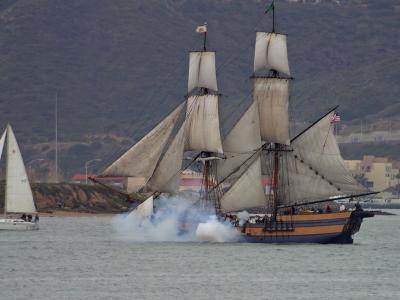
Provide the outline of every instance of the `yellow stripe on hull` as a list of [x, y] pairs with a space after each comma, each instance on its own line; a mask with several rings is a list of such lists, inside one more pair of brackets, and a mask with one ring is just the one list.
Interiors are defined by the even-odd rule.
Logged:
[[311, 235], [322, 234], [341, 233], [345, 225], [332, 225], [330, 226], [326, 226], [304, 227], [299, 227], [293, 228], [295, 229], [291, 231], [283, 230], [279, 230], [269, 231], [264, 229], [264, 227], [251, 228], [247, 227], [243, 233], [242, 227], [237, 227], [238, 230], [242, 232], [242, 234], [256, 236], [274, 236], [278, 235], [283, 236]]
[[309, 213], [303, 214], [289, 215], [285, 215], [277, 216], [277, 221], [317, 221], [322, 220], [337, 219], [341, 219], [350, 218], [351, 212], [349, 211], [342, 211], [344, 212], [328, 213]]

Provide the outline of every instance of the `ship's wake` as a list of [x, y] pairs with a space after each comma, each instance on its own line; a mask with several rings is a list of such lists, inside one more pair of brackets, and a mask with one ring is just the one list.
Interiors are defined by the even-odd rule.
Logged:
[[219, 221], [215, 215], [211, 213], [207, 213], [193, 206], [193, 202], [181, 197], [167, 198], [161, 197], [157, 202], [157, 208], [155, 213], [150, 217], [144, 217], [136, 213], [125, 214], [116, 216], [112, 221], [113, 228], [116, 234], [117, 239], [126, 241], [139, 242], [193, 242], [197, 241], [210, 242], [232, 242], [238, 240], [240, 235], [231, 223]]

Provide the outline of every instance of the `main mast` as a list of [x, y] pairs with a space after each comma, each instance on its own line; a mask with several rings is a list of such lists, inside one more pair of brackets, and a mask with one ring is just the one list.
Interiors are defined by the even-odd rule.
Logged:
[[254, 101], [258, 103], [260, 116], [260, 131], [262, 140], [266, 143], [263, 150], [266, 159], [272, 153], [271, 165], [272, 173], [268, 175], [272, 176], [272, 186], [273, 192], [270, 196], [270, 207], [274, 220], [276, 216], [278, 204], [283, 195], [282, 183], [280, 181], [281, 176], [280, 171], [284, 152], [287, 151], [290, 144], [289, 131], [288, 101], [289, 95], [288, 90], [290, 77], [284, 77], [290, 75], [287, 53], [287, 35], [276, 32], [275, 17], [275, 4], [273, 0], [264, 13], [272, 12], [272, 32], [256, 32], [256, 39], [254, 65]]
[[207, 50], [207, 24], [197, 27], [196, 32], [203, 34], [203, 46], [201, 51], [190, 51], [188, 87], [186, 120], [188, 121], [188, 141], [185, 150], [202, 152], [198, 159], [203, 162], [203, 193], [200, 201], [200, 205], [203, 209], [210, 210], [214, 209], [219, 210], [218, 191], [214, 187], [216, 179], [216, 160], [219, 159], [218, 154], [223, 154], [220, 132], [218, 106], [218, 99], [219, 97], [216, 77], [215, 52]]

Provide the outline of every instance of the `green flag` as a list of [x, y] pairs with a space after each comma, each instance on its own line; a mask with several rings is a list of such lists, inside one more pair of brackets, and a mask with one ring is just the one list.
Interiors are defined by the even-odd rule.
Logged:
[[265, 13], [266, 15], [270, 10], [274, 10], [274, 1], [272, 1], [272, 3], [266, 8]]

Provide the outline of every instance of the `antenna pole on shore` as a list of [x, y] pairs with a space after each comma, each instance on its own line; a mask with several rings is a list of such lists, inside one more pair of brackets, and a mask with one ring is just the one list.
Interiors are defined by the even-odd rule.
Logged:
[[55, 182], [58, 183], [58, 92], [56, 93], [55, 104]]

